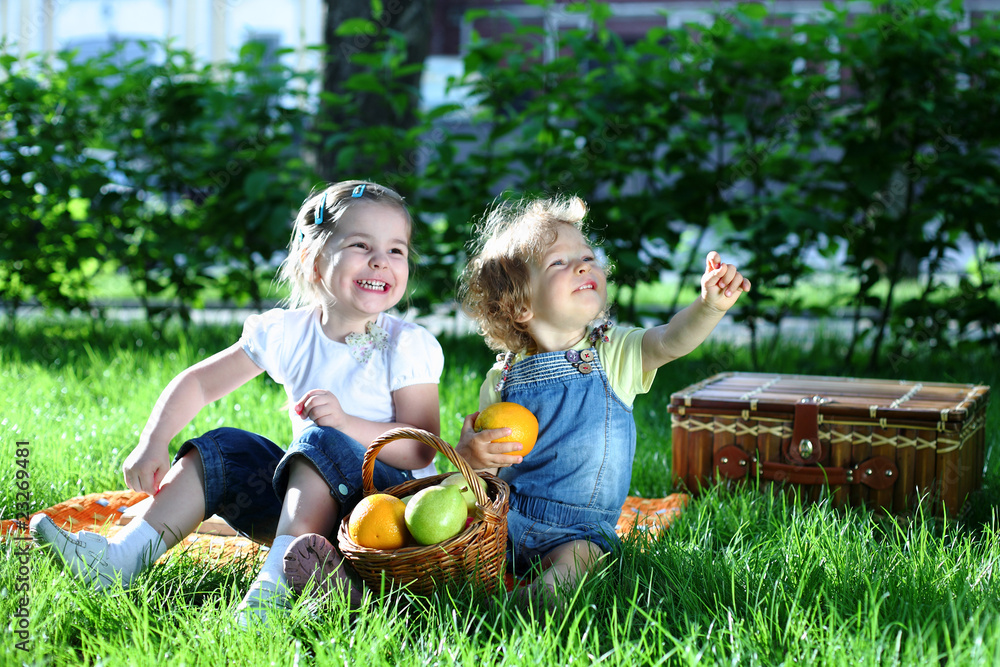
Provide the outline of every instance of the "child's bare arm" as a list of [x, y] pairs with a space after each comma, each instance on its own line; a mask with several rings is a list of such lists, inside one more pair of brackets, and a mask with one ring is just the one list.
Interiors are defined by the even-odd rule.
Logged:
[[643, 336], [642, 347], [643, 371], [648, 372], [689, 353], [704, 341], [729, 309], [736, 303], [742, 293], [751, 290], [750, 281], [743, 276], [733, 264], [723, 264], [717, 252], [711, 251], [706, 258], [706, 270], [701, 279], [701, 296], [692, 304], [677, 314], [669, 323], [647, 330]]
[[170, 465], [168, 444], [197, 414], [204, 406], [228, 394], [260, 374], [262, 370], [250, 358], [242, 348], [242, 344], [238, 343], [194, 365], [177, 375], [161, 393], [141, 434], [139, 443], [122, 464], [126, 486], [136, 491], [155, 494]]
[[[396, 408], [397, 426], [412, 426], [440, 436], [439, 388], [437, 384], [422, 384], [402, 388], [393, 393], [393, 398]], [[401, 469], [420, 469], [430, 464], [434, 460], [435, 451], [429, 446], [414, 440], [400, 440], [391, 443], [382, 449], [379, 457], [387, 463]], [[364, 442], [369, 444], [374, 438]], [[378, 435], [385, 432], [384, 428]]]

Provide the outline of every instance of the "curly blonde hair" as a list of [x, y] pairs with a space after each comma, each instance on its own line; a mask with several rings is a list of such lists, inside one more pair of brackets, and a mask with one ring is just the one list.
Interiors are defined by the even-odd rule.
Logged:
[[[294, 222], [288, 248], [288, 255], [280, 267], [279, 282], [290, 286], [290, 295], [287, 300], [288, 306], [292, 308], [322, 303], [322, 292], [310, 278], [315, 260], [322, 252], [341, 219], [352, 207], [365, 203], [374, 203], [396, 207], [403, 213], [407, 221], [410, 235], [406, 240], [409, 245], [412, 236], [413, 220], [403, 197], [390, 188], [366, 181], [350, 180], [331, 184], [319, 189], [314, 189], [301, 206]], [[409, 247], [411, 262], [414, 255]], [[319, 209], [323, 203], [322, 216]]]
[[502, 352], [534, 351], [535, 343], [524, 324], [516, 319], [531, 302], [530, 283], [530, 263], [537, 262], [555, 241], [560, 225], [571, 225], [586, 235], [584, 222], [588, 209], [584, 201], [576, 196], [539, 199], [526, 199], [498, 204], [488, 211], [474, 228], [473, 255], [462, 273], [458, 295], [464, 312], [475, 321], [486, 343], [491, 349]]

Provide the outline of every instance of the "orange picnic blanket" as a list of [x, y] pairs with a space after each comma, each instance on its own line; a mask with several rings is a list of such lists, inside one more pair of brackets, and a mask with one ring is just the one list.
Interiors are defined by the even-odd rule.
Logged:
[[[72, 532], [84, 530], [111, 535], [129, 522], [135, 510], [130, 509], [150, 497], [146, 494], [126, 490], [95, 493], [70, 499], [38, 512], [47, 514], [61, 527]], [[214, 516], [204, 522], [180, 544], [160, 558], [166, 559], [179, 551], [218, 562], [232, 559], [258, 555], [263, 545], [238, 534], [220, 517]], [[687, 504], [688, 496], [684, 494], [672, 494], [664, 498], [650, 499], [628, 496], [616, 529], [621, 536], [631, 530], [640, 530], [655, 533], [667, 527]], [[11, 536], [24, 537], [31, 517], [0, 520], [0, 540]]]

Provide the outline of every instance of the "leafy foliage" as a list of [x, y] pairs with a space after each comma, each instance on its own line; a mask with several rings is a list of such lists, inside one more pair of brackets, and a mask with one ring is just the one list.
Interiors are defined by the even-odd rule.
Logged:
[[4, 147], [0, 152], [0, 208], [13, 223], [3, 235], [0, 262], [0, 297], [13, 307], [32, 297], [44, 305], [66, 309], [87, 306], [93, 295], [93, 278], [105, 263], [126, 274], [150, 317], [178, 313], [186, 320], [189, 307], [200, 305], [204, 289], [211, 284], [233, 301], [263, 302], [257, 286], [274, 251], [285, 244], [290, 215], [316, 178], [299, 151], [308, 112], [304, 100], [305, 77], [279, 65], [264, 66], [262, 45], [245, 46], [238, 61], [224, 65], [199, 65], [189, 53], [147, 42], [141, 59], [121, 65], [118, 50], [81, 62], [69, 51], [48, 60], [37, 56], [21, 63], [6, 54], [0, 60]]
[[[708, 244], [736, 257], [756, 286], [737, 314], [750, 325], [755, 363], [770, 354], [757, 346], [760, 330], [807, 311], [821, 316], [850, 307], [857, 332], [842, 361], [851, 365], [865, 346], [872, 367], [887, 346], [893, 364], [912, 358], [916, 345], [1000, 345], [998, 183], [1000, 179], [1000, 70], [996, 51], [1000, 28], [989, 14], [967, 22], [960, 2], [889, 1], [862, 15], [829, 5], [826, 19], [793, 25], [750, 3], [721, 11], [710, 24], [652, 28], [635, 43], [626, 43], [608, 27], [611, 9], [595, 2], [564, 7], [585, 14], [584, 27], [553, 34], [509, 16], [510, 30], [489, 41], [473, 33], [465, 58], [465, 74], [451, 83], [469, 99], [418, 113], [416, 126], [409, 125], [413, 70], [402, 35], [386, 30], [348, 54], [354, 74], [337, 92], [322, 93], [320, 107], [344, 113], [312, 114], [309, 76], [263, 62], [261, 48], [247, 47], [231, 65], [200, 65], [182, 51], [150, 44], [145, 59], [121, 65], [113, 54], [81, 63], [65, 53], [53, 59], [1, 60], [0, 208], [10, 222], [0, 237], [0, 299], [13, 307], [30, 299], [55, 308], [85, 307], [93, 296], [93, 277], [107, 264], [126, 273], [149, 312], [186, 313], [212, 285], [226, 300], [260, 302], [297, 205], [318, 181], [309, 156], [318, 150], [335, 179], [364, 176], [396, 188], [409, 199], [420, 220], [414, 235], [421, 262], [411, 284], [412, 304], [427, 309], [452, 295], [477, 218], [498, 196], [577, 193], [590, 203], [595, 230], [613, 262], [620, 316], [631, 322], [643, 316], [636, 289], [670, 271], [679, 277], [678, 292], [655, 315], [666, 318], [679, 307], [680, 289], [696, 281]], [[797, 284], [816, 275], [815, 257], [831, 262], [857, 287], [845, 298], [805, 304]], [[956, 271], [948, 263], [958, 245], [975, 248], [975, 262]], [[365, 113], [360, 95], [392, 113]], [[919, 280], [915, 297], [899, 287]], [[365, 26], [344, 24], [347, 37]]]
[[[995, 204], [997, 168], [996, 81], [996, 20], [986, 17], [964, 25], [960, 3], [887, 3], [857, 17], [831, 7], [828, 20], [789, 26], [756, 4], [725, 10], [710, 25], [650, 29], [642, 40], [628, 46], [605, 26], [610, 10], [602, 5], [572, 6], [589, 14], [589, 28], [550, 35], [510, 17], [511, 31], [490, 41], [474, 38], [465, 57], [466, 76], [456, 82], [476, 100], [474, 110], [452, 109], [437, 126], [451, 131], [427, 164], [420, 208], [450, 222], [435, 227], [435, 248], [460, 265], [463, 243], [472, 236], [466, 224], [498, 193], [574, 193], [586, 198], [614, 265], [621, 318], [634, 321], [641, 315], [634, 300], [638, 285], [657, 280], [665, 268], [679, 276], [679, 289], [663, 318], [679, 306], [680, 289], [697, 279], [708, 243], [737, 257], [756, 287], [737, 315], [751, 327], [754, 365], [769, 354], [757, 347], [762, 323], [778, 326], [786, 316], [808, 311], [822, 316], [852, 305], [857, 334], [842, 360], [852, 365], [862, 344], [870, 345], [869, 370], [873, 371], [891, 326], [894, 330], [892, 364], [913, 357], [912, 327], [919, 327], [920, 344], [998, 344], [998, 286], [993, 266], [1000, 243]], [[806, 306], [795, 284], [815, 274], [815, 256], [838, 263], [859, 286], [849, 301]], [[956, 285], [946, 280], [948, 256], [961, 243], [978, 247], [976, 265]], [[926, 279], [918, 297], [899, 304], [899, 282]], [[433, 289], [445, 288], [448, 275], [438, 267]], [[877, 325], [869, 334], [859, 323], [870, 316]]]

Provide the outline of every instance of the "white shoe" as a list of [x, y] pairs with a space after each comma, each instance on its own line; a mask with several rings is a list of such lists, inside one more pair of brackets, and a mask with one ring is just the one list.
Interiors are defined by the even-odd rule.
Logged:
[[291, 607], [288, 590], [285, 586], [268, 582], [255, 581], [246, 595], [236, 608], [236, 620], [242, 630], [259, 629], [268, 625], [269, 617], [272, 622], [287, 615]]
[[[51, 518], [44, 514], [38, 514], [32, 518], [29, 525], [31, 536], [37, 545], [48, 548], [60, 557], [73, 574], [98, 590], [106, 588], [124, 579], [122, 571], [111, 564], [106, 557], [109, 543], [106, 537], [95, 533], [84, 531], [70, 533], [58, 527]], [[123, 581], [124, 586], [129, 582]]]

